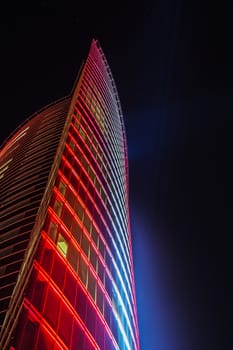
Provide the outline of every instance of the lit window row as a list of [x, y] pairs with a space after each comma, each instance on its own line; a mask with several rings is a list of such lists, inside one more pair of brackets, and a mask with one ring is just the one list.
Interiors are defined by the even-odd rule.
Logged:
[[[63, 195], [67, 195], [67, 199], [71, 200], [72, 206], [76, 211], [79, 218], [80, 222], [82, 222], [89, 235], [93, 237], [94, 242], [104, 258], [106, 255], [107, 265], [111, 270], [112, 263], [111, 258], [107, 256], [106, 250], [91, 221], [89, 215], [79, 201], [75, 202], [75, 197], [67, 187], [64, 181], [61, 181], [58, 186]], [[57, 199], [54, 205], [54, 209], [58, 216], [60, 217], [67, 227], [73, 234], [78, 243], [80, 244], [88, 259], [90, 257], [92, 263], [93, 258], [93, 254], [91, 249], [93, 249], [88, 238], [81, 231], [77, 226], [77, 221], [72, 222], [72, 215], [67, 208], [63, 204], [63, 202]], [[100, 271], [100, 261], [98, 274], [102, 282], [105, 286], [108, 292], [110, 298], [112, 298], [112, 294], [110, 284], [107, 283], [107, 276], [104, 272], [102, 267]], [[68, 247], [67, 240], [64, 239], [64, 234], [58, 237], [58, 246], [65, 256], [67, 253]], [[125, 289], [123, 289], [124, 295], [126, 295], [127, 305], [130, 305], [130, 301], [128, 299], [128, 295]], [[132, 310], [128, 309], [127, 312], [125, 309], [125, 314], [131, 314]], [[120, 280], [119, 281], [119, 286], [123, 283], [120, 279], [116, 277], [116, 281]], [[55, 229], [53, 224], [51, 231], [52, 233]], [[97, 266], [96, 263], [93, 266], [95, 270]], [[75, 269], [77, 262], [75, 259], [75, 267], [73, 266]], [[82, 281], [86, 284], [86, 279]]]
[[[76, 188], [76, 191], [79, 191], [79, 195], [82, 199], [84, 201], [84, 205], [95, 218], [95, 220], [101, 230], [102, 234], [104, 234], [105, 240], [107, 241], [108, 245], [111, 249], [114, 239], [109, 235], [109, 231], [106, 231], [106, 224], [103, 223], [101, 216], [96, 210], [95, 204], [94, 200], [90, 200], [89, 196], [86, 194], [90, 193], [93, 199], [95, 198], [93, 189], [89, 180], [84, 173], [80, 173], [81, 168], [78, 166], [79, 175], [82, 180], [82, 182], [71, 172], [71, 165], [70, 168], [63, 162], [62, 170], [67, 179], [71, 184], [73, 188]], [[119, 269], [121, 265], [123, 269], [121, 272], [123, 275], [127, 272], [124, 272], [124, 265], [122, 265], [122, 256], [118, 262], [118, 258], [119, 254], [117, 253], [115, 258], [118, 263]], [[73, 208], [74, 205], [74, 200], [71, 195], [70, 190], [67, 195], [67, 198]], [[99, 199], [98, 206], [101, 214], [105, 212], [104, 206], [102, 209], [101, 207], [102, 203]], [[85, 184], [86, 186], [84, 190], [82, 183]], [[73, 164], [72, 168], [75, 169], [75, 164]], [[114, 244], [115, 247], [118, 251], [118, 247]], [[110, 226], [110, 220], [109, 223]], [[123, 253], [124, 255], [124, 250]]]
[[[77, 204], [76, 206], [74, 195], [72, 200], [72, 195], [69, 190], [68, 188], [67, 197], [70, 202], [71, 200], [72, 207], [76, 207], [77, 205], [77, 213], [79, 217], [80, 221], [84, 222], [84, 226], [86, 227], [90, 234], [91, 228], [92, 228], [90, 219], [88, 219], [88, 215], [84, 216], [84, 207], [80, 206], [80, 202], [78, 207]], [[62, 215], [62, 219], [68, 227], [70, 230], [71, 222], [72, 224], [71, 214], [64, 213], [64, 215]], [[62, 205], [59, 201], [57, 204], [56, 202], [56, 206], [55, 210], [59, 216], [61, 215]], [[65, 194], [66, 188], [66, 186], [63, 181], [59, 186], [59, 187], [64, 195]], [[110, 265], [111, 262], [109, 258], [108, 267], [109, 265], [111, 269], [112, 264]], [[124, 289], [124, 292], [126, 296], [128, 295]], [[132, 312], [132, 309], [130, 312], [128, 309], [128, 314]], [[94, 217], [97, 217], [97, 214], [95, 214]], [[103, 233], [103, 227], [101, 232]], [[86, 220], [84, 219], [86, 216]], [[87, 222], [85, 225], [85, 221]], [[121, 273], [122, 275], [123, 277], [123, 273]], [[128, 299], [128, 303], [130, 303], [129, 301]], [[88, 204], [87, 207], [89, 207]], [[122, 260], [118, 261], [121, 262], [121, 261]], [[110, 296], [111, 298], [111, 293]]]
[[[34, 350], [54, 349], [53, 346], [57, 349], [72, 350], [76, 350], [78, 345], [82, 349], [90, 350], [99, 349], [107, 350], [114, 349], [111, 339], [102, 321], [98, 316], [92, 304], [88, 299], [83, 289], [72, 278], [68, 270], [65, 272], [63, 294], [49, 281], [49, 277], [41, 268], [38, 272], [34, 269], [31, 279], [31, 287], [28, 297], [24, 302], [25, 308], [30, 306], [30, 314], [24, 313], [22, 323], [23, 332], [21, 332], [21, 339], [17, 337], [17, 349], [22, 350], [28, 349], [27, 345], [28, 341], [24, 343], [24, 335], [29, 323], [31, 330], [34, 326], [34, 331], [30, 333], [31, 337], [30, 345]], [[70, 299], [73, 294], [75, 302], [71, 305]]]
[[[67, 141], [72, 149], [76, 155], [78, 159], [82, 159], [84, 168], [89, 172], [89, 168], [91, 174], [93, 173], [91, 169], [86, 160], [86, 156], [88, 160], [88, 161], [92, 163], [92, 167], [97, 171], [98, 167], [95, 162], [94, 164], [92, 159], [95, 159], [90, 152], [88, 148], [87, 150], [86, 144], [88, 144], [88, 138], [85, 133], [85, 141], [87, 142], [82, 142], [82, 140], [77, 136], [76, 132], [72, 131], [72, 129], [71, 128], [72, 137], [73, 135], [74, 139], [70, 139], [69, 136]], [[104, 191], [102, 186], [100, 186], [98, 181], [96, 177], [96, 180], [95, 187], [99, 186], [98, 187], [97, 189], [106, 204], [106, 196], [105, 191]], [[115, 195], [114, 197], [112, 194], [114, 190], [113, 188], [112, 191], [108, 193], [107, 198], [113, 203], [115, 208], [119, 208], [117, 204], [118, 203], [115, 199]], [[117, 210], [118, 215], [113, 216], [114, 219], [115, 217], [118, 221], [118, 217], [120, 217], [122, 221], [121, 222], [122, 227], [124, 227], [123, 232], [125, 231], [126, 225], [122, 217], [122, 211], [119, 211], [119, 209], [114, 209]], [[124, 240], [128, 239], [126, 237], [122, 237], [125, 244], [125, 249], [127, 249], [127, 244]], [[102, 184], [103, 182], [103, 176], [99, 170], [98, 174], [102, 179]], [[109, 208], [107, 209], [111, 212], [112, 203], [109, 203]], [[106, 190], [108, 188], [107, 184], [108, 182], [104, 181]], [[85, 157], [82, 156], [82, 150], [86, 151], [85, 152]], [[109, 182], [111, 184], [114, 182], [110, 181]], [[77, 148], [77, 142], [79, 146]], [[108, 180], [108, 176], [106, 176], [107, 178]], [[119, 232], [121, 232], [121, 228]], [[92, 151], [94, 151], [93, 148]], [[75, 163], [70, 163], [73, 164]]]
[[[86, 143], [94, 156], [95, 154], [94, 158], [96, 158], [98, 163], [102, 170], [103, 171], [97, 174], [100, 177], [105, 176], [107, 184], [108, 183], [112, 187], [112, 191], [110, 192], [109, 197], [110, 199], [117, 196], [117, 203], [118, 203], [117, 207], [119, 207], [119, 203], [121, 203], [121, 207], [120, 205], [121, 211], [119, 212], [122, 222], [124, 228], [124, 226], [122, 216], [126, 218], [125, 206], [122, 201], [123, 200], [121, 199], [125, 197], [123, 193], [119, 194], [119, 191], [121, 187], [120, 184], [115, 185], [115, 180], [118, 176], [111, 176], [111, 171], [112, 173], [111, 166], [110, 166], [107, 171], [106, 165], [107, 167], [107, 163], [103, 154], [102, 152], [101, 154], [101, 158], [98, 157], [98, 153], [93, 146], [89, 140], [86, 136], [85, 141], [80, 147], [85, 148], [85, 144]], [[89, 137], [93, 142], [93, 144], [95, 139], [93, 136], [94, 134], [90, 130], [88, 126], [82, 122], [83, 124], [82, 124]], [[76, 139], [77, 137], [74, 133], [74, 138]], [[113, 192], [114, 193], [114, 197], [111, 196]], [[95, 167], [96, 171], [98, 167], [99, 166]], [[90, 157], [89, 156], [89, 161], [91, 161]], [[103, 163], [101, 160], [102, 157]], [[85, 120], [81, 119], [81, 121]], [[89, 154], [87, 151], [87, 155]], [[127, 240], [126, 236], [125, 239]], [[99, 145], [98, 148], [99, 150]], [[102, 176], [101, 175], [102, 172]]]
[[[118, 145], [122, 146], [123, 145], [123, 141], [121, 136], [118, 133], [118, 137], [116, 139], [114, 135], [115, 135], [114, 132], [112, 136], [104, 140], [106, 141], [110, 141], [108, 143], [113, 147], [112, 151], [114, 155], [114, 159], [118, 159], [120, 153], [115, 151], [115, 147]], [[117, 110], [115, 107], [115, 110], [111, 111], [106, 111], [108, 116], [115, 115], [117, 114]], [[105, 113], [106, 124], [107, 122], [109, 130], [111, 129], [111, 125], [114, 123], [109, 122], [109, 121]], [[89, 85], [91, 84], [89, 79]], [[113, 140], [115, 140], [114, 144], [113, 141]], [[119, 123], [119, 119], [118, 117], [118, 121]], [[115, 122], [114, 124], [116, 124]], [[93, 85], [94, 87], [94, 84]], [[111, 155], [111, 152], [110, 153]]]
[[[110, 75], [110, 76], [112, 87], [114, 91], [113, 91], [115, 98], [118, 97], [117, 94], [116, 88], [114, 87], [114, 83], [111, 76], [111, 73], [109, 70], [108, 72]], [[96, 69], [92, 66], [90, 71], [91, 71], [90, 75], [92, 76], [97, 72], [98, 68], [97, 66]], [[126, 186], [124, 187], [127, 191], [127, 184], [125, 180], [126, 174], [124, 170], [123, 173], [124, 177], [123, 182], [123, 186]], [[119, 114], [120, 112], [120, 107], [118, 102], [120, 102], [117, 100], [118, 105], [117, 106], [118, 111], [119, 109]], [[109, 150], [112, 155], [114, 152], [114, 148], [113, 148]], [[125, 161], [126, 160], [122, 159], [124, 163], [123, 165], [125, 166]], [[105, 80], [108, 74], [104, 76]], [[122, 170], [122, 168], [120, 165], [120, 170]], [[126, 226], [127, 224], [127, 218], [126, 220]], [[98, 79], [99, 81], [101, 80], [99, 79]], [[90, 77], [89, 80], [90, 82]], [[103, 95], [103, 90], [102, 93]], [[121, 121], [122, 123], [122, 120]], [[124, 144], [124, 141], [123, 142]]]
[[[103, 341], [110, 337], [111, 332], [113, 332], [115, 340], [119, 342], [117, 331], [116, 319], [113, 316], [112, 307], [105, 295], [103, 289], [99, 283], [97, 284], [96, 297], [95, 303], [92, 298], [90, 299], [89, 295], [92, 296], [88, 288], [89, 285], [93, 284], [93, 276], [85, 263], [80, 265], [80, 269], [84, 270], [78, 274], [83, 283], [83, 278], [82, 274], [87, 276], [87, 282], [84, 290], [75, 274], [70, 270], [69, 265], [64, 263], [63, 259], [56, 251], [49, 241], [45, 241], [46, 237], [44, 234], [41, 243], [41, 248], [39, 249], [38, 260], [40, 263], [40, 268], [44, 275], [48, 275], [45, 279], [50, 280], [50, 286], [51, 284], [51, 277], [58, 295], [60, 295], [62, 302], [68, 305], [73, 316], [77, 319], [81, 318], [83, 324], [97, 342], [101, 349], [105, 349]], [[45, 295], [43, 291], [43, 295], [38, 295], [43, 289], [37, 285], [32, 293], [36, 294], [30, 299], [39, 312], [45, 313], [45, 318], [50, 317], [48, 321], [49, 321], [52, 327], [56, 329], [58, 320], [57, 319], [57, 312], [52, 312], [49, 309], [46, 314], [42, 305]], [[99, 326], [96, 330], [96, 323], [101, 323], [102, 330], [106, 334], [99, 340]], [[108, 326], [104, 326], [104, 319]], [[100, 315], [98, 310], [102, 310]], [[88, 269], [90, 273], [86, 273]], [[106, 350], [110, 348], [106, 347]]]

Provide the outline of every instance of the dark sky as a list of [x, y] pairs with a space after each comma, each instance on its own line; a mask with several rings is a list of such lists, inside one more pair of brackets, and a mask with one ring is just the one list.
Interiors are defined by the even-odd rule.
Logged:
[[232, 23], [230, 2], [184, 1], [158, 0], [142, 2], [87, 2], [81, 5], [76, 1], [48, 1], [33, 2], [15, 7], [11, 2], [6, 9], [1, 9], [1, 39], [0, 78], [1, 98], [1, 142], [27, 117], [38, 109], [70, 92], [82, 61], [86, 57], [92, 37], [99, 39], [113, 73], [119, 93], [125, 120], [129, 155], [131, 220], [135, 265], [135, 272], [141, 344], [141, 350], [208, 350], [233, 348], [232, 309], [232, 193], [232, 120], [233, 116], [232, 85]]

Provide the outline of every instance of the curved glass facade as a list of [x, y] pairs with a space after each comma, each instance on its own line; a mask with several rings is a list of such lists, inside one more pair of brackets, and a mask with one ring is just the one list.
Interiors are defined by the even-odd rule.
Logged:
[[[27, 228], [27, 236], [25, 241], [18, 232], [14, 232], [15, 242], [25, 243], [17, 269], [13, 267], [15, 279], [8, 293], [8, 304], [2, 312], [3, 320], [1, 349], [64, 349], [139, 350], [139, 344], [129, 215], [128, 200], [128, 170], [125, 132], [119, 99], [111, 72], [99, 43], [93, 39], [88, 57], [84, 64], [75, 88], [70, 96], [43, 110], [19, 128], [18, 132], [10, 138], [1, 152], [10, 144], [15, 144], [14, 140], [24, 134], [30, 124], [39, 124], [38, 149], [29, 142], [29, 147], [34, 150], [24, 155], [29, 175], [25, 180], [28, 190], [28, 197], [31, 204], [35, 203], [33, 214], [23, 209], [27, 218], [31, 219], [31, 226]], [[35, 182], [38, 187], [38, 198], [32, 184], [33, 175], [29, 172], [39, 165], [44, 172], [44, 164], [49, 166], [43, 184], [40, 174]], [[10, 156], [0, 162], [0, 173], [5, 175], [16, 185], [10, 172], [11, 163]], [[25, 166], [21, 159], [21, 149], [18, 153], [19, 159], [14, 161], [20, 169]], [[21, 230], [22, 224], [15, 211], [16, 230]], [[51, 135], [55, 128], [59, 128], [53, 144]], [[51, 109], [61, 108], [62, 112], [50, 113]], [[43, 114], [49, 130], [43, 128]], [[4, 269], [2, 275], [5, 279], [8, 275]], [[8, 203], [13, 200], [7, 193]], [[12, 232], [6, 225], [5, 231]], [[6, 252], [5, 259], [12, 253]], [[19, 185], [19, 194], [23, 189]], [[20, 208], [24, 208], [23, 199]]]

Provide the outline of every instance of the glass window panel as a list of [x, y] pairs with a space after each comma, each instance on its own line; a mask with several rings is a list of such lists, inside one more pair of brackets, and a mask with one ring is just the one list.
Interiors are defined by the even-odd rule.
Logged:
[[68, 161], [72, 166], [73, 163], [73, 155], [69, 152], [67, 152], [66, 157]]
[[78, 129], [79, 129], [79, 125], [78, 121], [74, 119], [73, 123], [75, 128]]
[[62, 305], [60, 314], [59, 321], [58, 333], [62, 339], [68, 347], [69, 349], [70, 343], [70, 339], [72, 326], [73, 316], [65, 306], [66, 305]]
[[102, 239], [99, 239], [99, 249], [102, 256], [103, 258], [105, 255], [105, 247], [103, 242]]
[[98, 192], [100, 192], [100, 189], [101, 187], [98, 179], [96, 177], [95, 185]]
[[78, 215], [81, 221], [83, 220], [84, 210], [80, 202], [78, 201], [77, 200], [75, 207], [76, 212]]
[[93, 199], [95, 198], [95, 191], [94, 187], [90, 181], [88, 185], [88, 190], [90, 194]]
[[[79, 188], [79, 195], [83, 202], [86, 203], [86, 194], [87, 196], [86, 191], [81, 185]], [[87, 187], [88, 181], [87, 177], [86, 180], [83, 182]]]
[[32, 297], [32, 303], [40, 312], [42, 311], [42, 307], [43, 305], [45, 292], [47, 284], [44, 280], [40, 280], [39, 276], [38, 275], [36, 282], [32, 285], [34, 285]]
[[39, 350], [53, 350], [53, 340], [49, 337], [48, 333], [44, 333], [42, 327], [40, 330], [38, 339], [36, 349]]
[[82, 163], [85, 169], [89, 168], [88, 167], [88, 164], [86, 159], [84, 156], [82, 159]]
[[61, 194], [62, 193], [65, 197], [66, 189], [66, 183], [65, 183], [61, 180], [59, 184], [59, 187], [58, 188]]
[[86, 135], [83, 129], [80, 127], [80, 130], [79, 131], [81, 136], [85, 141]]
[[88, 172], [93, 182], [94, 182], [95, 178], [95, 175], [93, 171], [89, 165], [88, 170]]
[[60, 302], [56, 294], [50, 289], [49, 288], [48, 292], [45, 306], [44, 315], [48, 322], [55, 328], [57, 324], [59, 310]]
[[76, 151], [75, 152], [76, 155], [80, 162], [82, 162], [82, 157], [83, 157], [81, 152], [79, 148], [77, 147]]
[[[93, 203], [90, 197], [88, 195], [86, 198], [86, 206], [89, 211], [90, 215], [91, 216], [92, 216], [93, 210]], [[92, 222], [91, 224], [90, 231], [88, 232], [91, 232], [92, 228]], [[88, 192], [89, 190], [89, 185], [88, 187]], [[89, 184], [90, 186], [90, 183]]]
[[55, 254], [53, 267], [52, 270], [52, 274], [51, 274], [54, 281], [61, 290], [63, 289], [64, 279], [65, 275], [66, 265], [64, 265], [63, 261], [61, 261], [60, 257], [56, 254]]
[[83, 348], [82, 350], [95, 350], [95, 347], [91, 344], [89, 339], [87, 337], [84, 339], [84, 343]]
[[95, 243], [97, 248], [98, 248], [99, 244], [99, 235], [97, 231], [93, 225], [92, 230], [92, 238]]
[[71, 231], [73, 235], [73, 236], [79, 245], [80, 245], [82, 233], [82, 230], [79, 224], [74, 220], [73, 221]]
[[106, 251], [106, 263], [110, 270], [111, 272], [112, 270], [112, 260], [110, 255], [108, 251]]
[[77, 177], [72, 173], [71, 172], [70, 182], [76, 192], [78, 191], [79, 183], [79, 181]]
[[98, 307], [102, 314], [103, 314], [104, 300], [103, 292], [99, 286], [98, 284], [97, 286], [97, 295], [96, 302]]
[[104, 317], [106, 321], [110, 328], [111, 328], [111, 313], [112, 311], [110, 306], [108, 302], [105, 299], [104, 308]]
[[85, 211], [84, 220], [84, 225], [89, 233], [91, 232], [91, 221], [87, 213]]
[[70, 230], [72, 222], [72, 215], [66, 207], [64, 207], [62, 218], [63, 221], [67, 228]]
[[63, 235], [59, 233], [58, 237], [57, 246], [60, 251], [65, 257], [67, 256], [68, 244], [66, 240], [63, 236]]
[[56, 199], [54, 205], [54, 210], [56, 214], [60, 217], [62, 210], [63, 203], [60, 201]]
[[77, 160], [75, 160], [73, 164], [73, 168], [77, 175], [80, 176], [81, 170], [81, 168]]
[[86, 286], [87, 282], [87, 277], [88, 271], [87, 266], [85, 262], [81, 256], [80, 255], [79, 268], [79, 275], [81, 279], [85, 286]]
[[66, 274], [64, 288], [64, 293], [72, 305], [74, 305], [75, 301], [76, 291], [76, 285], [77, 283], [74, 277], [71, 272], [67, 269]]
[[78, 348], [83, 349], [84, 337], [84, 332], [80, 325], [76, 322], [74, 322], [73, 329], [72, 337], [71, 350], [77, 350]]
[[112, 284], [110, 279], [108, 275], [109, 274], [106, 274], [105, 279], [105, 287], [110, 298], [111, 300], [112, 296]]
[[42, 259], [41, 263], [44, 268], [48, 274], [50, 273], [53, 261], [54, 251], [54, 250], [49, 247], [45, 246], [42, 257]]
[[96, 316], [96, 312], [93, 308], [93, 307], [89, 301], [88, 299], [87, 302], [87, 327], [90, 332], [94, 338], [95, 336], [95, 330]]
[[70, 168], [67, 166], [68, 165], [64, 163], [64, 166], [62, 171], [66, 178], [69, 179], [70, 172]]
[[48, 234], [54, 242], [56, 242], [56, 238], [58, 229], [58, 224], [57, 224], [52, 221], [51, 221], [49, 225], [48, 232]]
[[94, 301], [96, 300], [96, 281], [94, 277], [90, 271], [89, 270], [88, 279], [88, 290]]
[[96, 333], [95, 337], [98, 344], [101, 350], [102, 349], [104, 348], [104, 326], [98, 317], [96, 320]]
[[99, 259], [98, 274], [98, 275], [103, 284], [104, 284], [104, 276], [105, 272], [104, 267], [101, 261]]
[[89, 251], [90, 245], [89, 241], [84, 233], [83, 233], [82, 237], [81, 246], [83, 251], [88, 258], [89, 256]]
[[96, 253], [92, 247], [91, 246], [90, 253], [90, 261], [92, 265], [96, 272], [98, 271], [98, 258]]
[[66, 197], [68, 201], [72, 208], [74, 205], [75, 201], [75, 197], [73, 193], [70, 189], [68, 189], [66, 195]]
[[117, 322], [114, 316], [112, 314], [112, 319], [111, 321], [112, 327], [111, 327], [114, 337], [116, 340], [117, 343], [119, 340], [119, 334]]
[[70, 242], [68, 253], [68, 260], [73, 268], [77, 273], [78, 265], [77, 267], [78, 261], [78, 254], [79, 254], [75, 247]]
[[86, 319], [86, 307], [87, 297], [85, 293], [84, 292], [81, 287], [80, 287], [77, 293], [75, 308], [77, 312], [80, 316], [81, 319], [84, 320]]
[[74, 150], [75, 148], [75, 144], [71, 139], [69, 144], [71, 149]]
[[35, 340], [38, 329], [38, 323], [34, 322], [27, 318], [25, 326], [21, 335], [22, 336], [20, 344], [20, 349], [23, 350], [31, 350], [35, 345]]

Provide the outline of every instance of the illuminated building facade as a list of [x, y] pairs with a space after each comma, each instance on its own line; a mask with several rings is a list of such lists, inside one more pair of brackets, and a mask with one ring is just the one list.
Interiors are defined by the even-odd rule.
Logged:
[[0, 319], [1, 328], [0, 345], [1, 350], [69, 350], [139, 350], [139, 341], [136, 306], [128, 200], [128, 174], [127, 153], [124, 126], [119, 99], [110, 69], [99, 43], [93, 39], [88, 56], [82, 67], [71, 95], [60, 100], [39, 111], [22, 124], [5, 142], [0, 152]]

